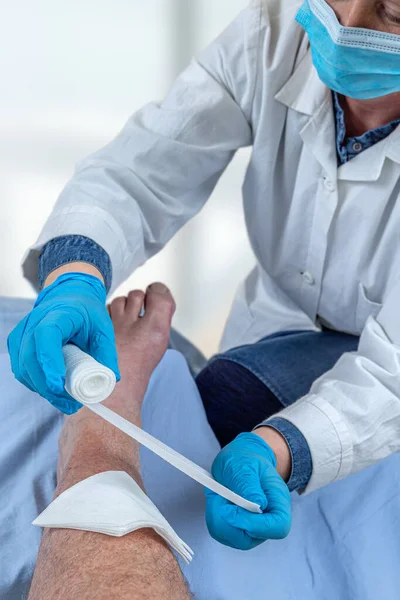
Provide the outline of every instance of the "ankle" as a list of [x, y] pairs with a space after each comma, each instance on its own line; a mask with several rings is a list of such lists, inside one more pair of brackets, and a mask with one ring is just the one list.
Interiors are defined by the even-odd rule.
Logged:
[[113, 393], [102, 404], [141, 428], [141, 412], [143, 399], [147, 389], [150, 377], [145, 378], [143, 377], [130, 381], [129, 388], [126, 383], [126, 379], [122, 380], [117, 384]]

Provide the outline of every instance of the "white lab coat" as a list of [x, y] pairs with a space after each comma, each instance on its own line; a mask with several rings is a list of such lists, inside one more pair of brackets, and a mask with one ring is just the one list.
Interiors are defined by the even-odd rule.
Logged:
[[255, 341], [278, 330], [319, 330], [321, 321], [339, 330], [361, 335], [358, 352], [345, 354], [331, 370], [315, 382], [309, 394], [280, 414], [301, 429], [310, 446], [314, 470], [306, 492], [358, 471], [400, 449], [400, 199], [400, 129], [338, 169], [335, 146], [335, 125], [330, 91], [320, 82], [311, 61], [307, 37], [294, 18], [301, 2], [254, 0], [209, 48], [202, 52], [182, 74], [163, 103], [147, 105], [130, 119], [121, 133], [109, 145], [81, 162], [61, 195], [36, 244], [30, 249], [24, 262], [24, 274], [36, 284], [38, 252], [49, 239], [66, 234], [81, 234], [92, 238], [110, 254], [113, 267], [113, 290], [158, 250], [203, 206], [238, 147], [254, 146], [243, 189], [244, 207], [248, 232], [258, 263], [239, 290], [222, 342], [222, 349]]

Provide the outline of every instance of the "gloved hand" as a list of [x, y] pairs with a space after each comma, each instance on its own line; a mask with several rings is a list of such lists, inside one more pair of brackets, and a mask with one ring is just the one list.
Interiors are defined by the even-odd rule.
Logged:
[[12, 370], [16, 378], [31, 390], [38, 393], [63, 412], [69, 414], [76, 412], [82, 405], [73, 399], [64, 389], [65, 379], [65, 366], [62, 349], [68, 342], [72, 342], [99, 362], [114, 371], [118, 381], [120, 378], [113, 326], [106, 307], [106, 288], [96, 276], [78, 273], [65, 273], [57, 278], [55, 282], [41, 291], [32, 310], [14, 329], [10, 334], [7, 341]]
[[243, 550], [249, 550], [269, 539], [281, 539], [288, 535], [291, 525], [291, 499], [288, 487], [276, 470], [276, 458], [268, 444], [255, 433], [242, 433], [219, 452], [212, 466], [212, 474], [216, 480], [241, 496], [260, 505], [264, 514], [255, 514], [236, 506], [206, 488], [206, 521], [211, 536], [224, 545]]

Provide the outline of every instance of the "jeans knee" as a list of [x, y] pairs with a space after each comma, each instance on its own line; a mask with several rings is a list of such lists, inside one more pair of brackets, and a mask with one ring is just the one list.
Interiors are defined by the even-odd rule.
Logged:
[[251, 430], [266, 418], [280, 410], [282, 406], [280, 402], [263, 382], [247, 368], [222, 356], [214, 359], [200, 372], [196, 379], [197, 384], [209, 423], [221, 445], [225, 445], [231, 441], [240, 433]]

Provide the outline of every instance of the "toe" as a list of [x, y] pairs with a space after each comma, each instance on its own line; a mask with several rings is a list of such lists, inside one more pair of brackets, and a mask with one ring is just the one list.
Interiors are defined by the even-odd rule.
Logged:
[[175, 302], [171, 293], [165, 285], [161, 283], [154, 283], [147, 288], [145, 300], [145, 313], [144, 318], [150, 322], [154, 328], [158, 328], [162, 331], [170, 328], [172, 317], [175, 311]]
[[126, 308], [126, 304], [127, 298], [125, 297], [116, 297], [109, 306], [109, 312], [113, 323], [117, 322], [124, 318]]
[[144, 304], [145, 299], [145, 295], [143, 291], [139, 290], [134, 290], [129, 293], [127, 298], [126, 307], [126, 313], [130, 316], [128, 317], [132, 318], [135, 322], [139, 316], [139, 315]]

